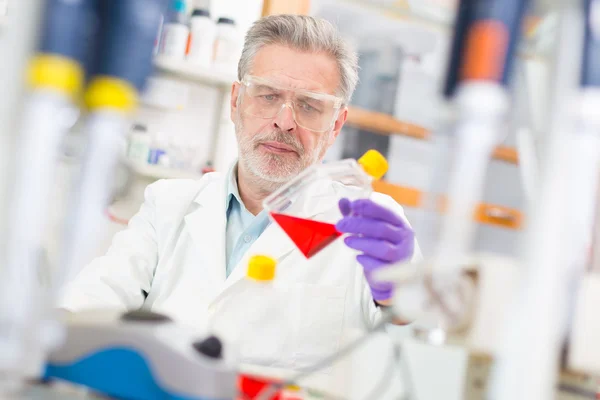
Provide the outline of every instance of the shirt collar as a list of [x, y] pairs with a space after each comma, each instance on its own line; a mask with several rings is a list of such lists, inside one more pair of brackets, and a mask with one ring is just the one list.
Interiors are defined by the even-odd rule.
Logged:
[[[238, 163], [236, 161], [230, 168], [226, 176], [227, 181], [226, 206], [226, 211], [228, 218], [231, 211], [233, 205], [237, 202], [237, 205], [239, 205], [240, 209], [246, 212], [251, 215], [247, 210], [240, 196], [239, 191], [237, 180], [237, 167]], [[269, 225], [270, 223], [266, 210], [263, 209], [256, 217], [261, 226], [265, 227]]]
[[226, 177], [227, 181], [226, 208], [229, 211], [233, 198], [240, 204], [238, 205], [243, 205], [239, 192], [237, 181], [237, 162], [230, 167]]

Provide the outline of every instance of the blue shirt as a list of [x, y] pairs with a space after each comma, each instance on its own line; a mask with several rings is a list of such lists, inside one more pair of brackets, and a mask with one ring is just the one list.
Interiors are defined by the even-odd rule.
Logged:
[[226, 211], [227, 215], [226, 232], [226, 276], [228, 277], [249, 248], [264, 231], [270, 222], [267, 214], [264, 210], [255, 216], [247, 210], [243, 203], [239, 194], [237, 179], [237, 163], [230, 168], [226, 178], [227, 180]]

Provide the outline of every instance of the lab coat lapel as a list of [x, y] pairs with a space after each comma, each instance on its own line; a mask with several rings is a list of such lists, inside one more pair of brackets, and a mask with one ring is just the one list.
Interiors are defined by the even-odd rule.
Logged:
[[225, 231], [226, 227], [225, 192], [224, 179], [219, 179], [209, 183], [210, 187], [205, 187], [196, 198], [192, 205], [196, 208], [184, 217], [186, 226], [190, 233], [194, 247], [197, 251], [199, 265], [203, 265], [206, 272], [203, 278], [207, 280], [202, 286], [211, 291], [208, 295], [211, 299], [218, 295], [225, 281], [226, 275], [225, 261], [226, 257], [226, 247]]

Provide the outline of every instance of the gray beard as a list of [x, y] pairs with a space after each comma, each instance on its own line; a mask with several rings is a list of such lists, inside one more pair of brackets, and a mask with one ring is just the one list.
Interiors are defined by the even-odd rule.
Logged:
[[[267, 134], [261, 134], [248, 138], [242, 135], [243, 127], [241, 116], [238, 114], [237, 123], [235, 127], [238, 144], [238, 158], [240, 165], [250, 176], [251, 184], [265, 194], [269, 194], [278, 189], [294, 178], [304, 170], [310, 166], [318, 162], [324, 150], [326, 141], [324, 140], [318, 146], [313, 155], [309, 160], [301, 143], [294, 137], [281, 132], [274, 131]], [[286, 144], [292, 147], [298, 153], [298, 159], [292, 164], [286, 157], [275, 154], [261, 154], [256, 151], [258, 144], [265, 140], [275, 140]], [[271, 167], [267, 170], [260, 167], [266, 165]], [[272, 170], [280, 172], [273, 175]]]

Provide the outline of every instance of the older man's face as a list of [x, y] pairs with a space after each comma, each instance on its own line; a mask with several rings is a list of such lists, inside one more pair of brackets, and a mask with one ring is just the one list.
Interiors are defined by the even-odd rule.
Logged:
[[[346, 110], [342, 109], [331, 127], [324, 132], [317, 132], [306, 129], [297, 124], [290, 108], [286, 107], [275, 117], [266, 119], [244, 112], [244, 104], [239, 104], [241, 87], [237, 82], [232, 89], [231, 117], [236, 127], [236, 132], [239, 148], [239, 161], [246, 170], [263, 181], [270, 183], [274, 186], [284, 183], [295, 176], [307, 167], [321, 160], [337, 136], [346, 118]], [[334, 95], [339, 86], [340, 77], [336, 62], [332, 57], [319, 53], [306, 53], [278, 45], [269, 45], [261, 49], [255, 57], [250, 74], [256, 77], [268, 79], [288, 88], [305, 90]]]

